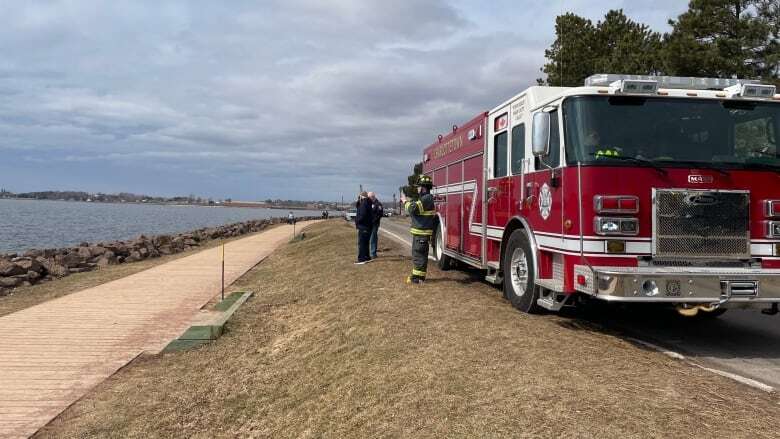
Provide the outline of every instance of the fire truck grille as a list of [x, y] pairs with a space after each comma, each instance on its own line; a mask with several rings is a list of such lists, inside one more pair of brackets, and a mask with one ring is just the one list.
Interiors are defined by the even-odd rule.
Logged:
[[653, 256], [662, 258], [746, 259], [750, 257], [749, 222], [749, 192], [729, 192], [682, 190], [655, 190], [654, 235]]

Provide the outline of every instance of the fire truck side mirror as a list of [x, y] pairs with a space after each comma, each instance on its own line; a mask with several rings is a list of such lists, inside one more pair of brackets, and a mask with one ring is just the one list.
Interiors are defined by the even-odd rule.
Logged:
[[544, 156], [548, 155], [549, 151], [550, 125], [550, 114], [546, 112], [539, 112], [534, 114], [532, 126], [532, 152], [534, 156]]

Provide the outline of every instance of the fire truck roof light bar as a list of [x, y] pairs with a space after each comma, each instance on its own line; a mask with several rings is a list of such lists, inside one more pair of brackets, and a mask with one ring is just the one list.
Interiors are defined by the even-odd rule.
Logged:
[[658, 87], [658, 82], [653, 80], [640, 80], [624, 79], [611, 83], [610, 87], [622, 93], [656, 94]]
[[609, 86], [618, 81], [656, 81], [658, 88], [669, 89], [719, 90], [725, 90], [726, 88], [738, 85], [750, 85], [759, 84], [759, 81], [754, 80], [736, 79], [714, 78], [685, 77], [667, 76], [637, 75], [610, 74], [595, 74], [585, 79], [584, 86]]
[[725, 88], [727, 89], [723, 90], [732, 97], [736, 96], [752, 98], [772, 98], [775, 94], [776, 88], [774, 85], [754, 84], [740, 84]]

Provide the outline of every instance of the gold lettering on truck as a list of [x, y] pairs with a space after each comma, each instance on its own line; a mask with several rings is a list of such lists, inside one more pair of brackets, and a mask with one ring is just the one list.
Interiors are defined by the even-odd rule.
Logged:
[[447, 141], [438, 146], [434, 149], [432, 154], [434, 159], [438, 159], [457, 150], [461, 148], [463, 143], [461, 136], [458, 136]]
[[521, 97], [511, 105], [511, 118], [514, 125], [519, 122], [520, 122], [522, 117], [525, 110], [525, 97]]

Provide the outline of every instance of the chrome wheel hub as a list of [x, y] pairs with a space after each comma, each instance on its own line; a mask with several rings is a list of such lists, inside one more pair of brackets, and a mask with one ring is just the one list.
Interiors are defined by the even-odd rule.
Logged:
[[515, 248], [510, 259], [510, 265], [509, 269], [511, 282], [514, 292], [518, 296], [522, 296], [525, 294], [528, 281], [528, 263], [526, 255], [522, 248]]

